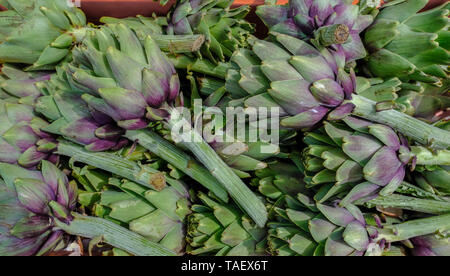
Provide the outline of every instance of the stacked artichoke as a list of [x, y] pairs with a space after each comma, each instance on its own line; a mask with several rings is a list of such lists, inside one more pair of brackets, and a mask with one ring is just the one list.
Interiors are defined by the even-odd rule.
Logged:
[[8, 62], [29, 65], [27, 70], [39, 70], [52, 69], [59, 63], [70, 58], [72, 46], [83, 39], [86, 31], [86, 18], [84, 14], [81, 10], [70, 5], [68, 1], [62, 0], [40, 0], [38, 1], [6, 1], [8, 5], [11, 9], [0, 14], [1, 19], [0, 52], [0, 61], [3, 63]]
[[[431, 256], [450, 255], [448, 232], [450, 228], [450, 136], [448, 119], [449, 3], [425, 12], [418, 12], [426, 5], [426, 0], [374, 1], [324, 0], [290, 0], [285, 6], [268, 1], [255, 12], [269, 29], [268, 37], [254, 37], [254, 24], [246, 20], [250, 6], [233, 7], [233, 0], [178, 0], [166, 17], [102, 18], [100, 27], [86, 22], [84, 13], [64, 0], [0, 1], [8, 10], [0, 13], [0, 255], [32, 255], [71, 254], [70, 249], [87, 240], [90, 248], [79, 248], [80, 254], [122, 255], [267, 256]], [[249, 117], [228, 118], [224, 112], [237, 107]], [[279, 144], [259, 135], [278, 131]], [[278, 123], [281, 129], [270, 129]], [[265, 113], [273, 117], [257, 117]]]

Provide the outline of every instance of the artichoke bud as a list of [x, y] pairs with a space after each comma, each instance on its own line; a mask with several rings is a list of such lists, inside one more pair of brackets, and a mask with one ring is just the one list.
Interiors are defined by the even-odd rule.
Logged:
[[373, 17], [366, 14], [367, 10], [355, 5], [346, 0], [332, 1], [326, 1], [317, 2], [315, 1], [299, 1], [291, 2], [287, 5], [281, 5], [267, 4], [258, 6], [256, 13], [268, 27], [270, 31], [292, 36], [305, 41], [312, 41], [322, 47], [339, 48], [343, 51], [345, 59], [345, 63], [364, 58], [366, 56], [366, 52], [359, 36], [373, 21]]
[[327, 122], [323, 129], [307, 134], [304, 141], [309, 145], [303, 155], [307, 185], [316, 189], [315, 200], [321, 203], [337, 196], [346, 190], [347, 194], [340, 204], [344, 207], [357, 200], [381, 193], [386, 195], [394, 192], [402, 182], [405, 176], [406, 169], [413, 156], [404, 140], [397, 133], [387, 126], [376, 124], [350, 116], [336, 122]]
[[[28, 170], [14, 165], [4, 163], [0, 163], [0, 174], [6, 183], [0, 182], [0, 188], [5, 196], [9, 195], [10, 199], [7, 203], [10, 210], [14, 210], [10, 215], [14, 220], [9, 221], [10, 225], [10, 236], [6, 235], [2, 237], [10, 240], [19, 239], [22, 241], [15, 247], [7, 248], [0, 247], [1, 254], [20, 255], [42, 255], [54, 249], [59, 243], [63, 236], [61, 231], [54, 229], [53, 221], [56, 219], [68, 223], [72, 218], [70, 214], [75, 206], [77, 193], [73, 186], [68, 181], [64, 174], [54, 165], [47, 161], [42, 161], [42, 166], [41, 171]], [[22, 246], [25, 241], [27, 246]]]

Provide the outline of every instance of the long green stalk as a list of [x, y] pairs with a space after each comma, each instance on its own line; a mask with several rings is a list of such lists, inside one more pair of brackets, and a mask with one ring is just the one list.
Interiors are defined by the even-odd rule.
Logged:
[[446, 149], [441, 150], [431, 151], [429, 149], [419, 146], [411, 146], [411, 152], [416, 158], [416, 164], [419, 165], [436, 165], [449, 166], [450, 164], [450, 150]]
[[152, 242], [138, 234], [107, 220], [99, 218], [84, 216], [74, 213], [72, 214], [74, 219], [68, 224], [56, 220], [55, 222], [58, 227], [66, 232], [66, 233], [91, 239], [100, 237], [102, 241], [110, 245], [118, 248], [137, 256], [176, 256], [175, 253], [159, 244]]
[[366, 203], [370, 206], [379, 206], [396, 208], [400, 208], [406, 210], [431, 214], [438, 215], [450, 213], [450, 202], [433, 200], [427, 199], [423, 199], [401, 195], [395, 194], [385, 196], [378, 196], [377, 198], [373, 199]]
[[137, 183], [155, 190], [162, 188], [160, 183], [155, 185], [156, 181], [160, 182], [162, 178], [172, 186], [178, 190], [183, 191], [184, 189], [179, 181], [176, 180], [164, 175], [159, 171], [147, 166], [140, 165], [136, 163], [111, 153], [103, 152], [92, 152], [88, 151], [83, 147], [68, 141], [60, 139], [58, 145], [57, 154], [70, 157], [75, 161], [84, 163], [120, 176]]
[[[230, 195], [236, 202], [254, 221], [259, 227], [264, 227], [268, 219], [268, 215], [265, 207], [263, 203], [246, 185], [233, 171], [217, 154], [208, 143], [206, 143], [198, 132], [194, 130], [188, 124], [188, 128], [184, 129], [183, 137], [186, 137], [190, 139], [189, 141], [183, 140], [180, 142], [194, 154], [194, 155], [226, 189]], [[172, 116], [168, 123], [171, 127], [180, 122]]]
[[201, 47], [205, 41], [205, 35], [152, 35], [152, 37], [158, 45], [162, 51], [173, 53], [189, 53], [199, 51]]
[[187, 154], [168, 141], [164, 139], [157, 134], [149, 130], [140, 130], [136, 131], [128, 131], [125, 135], [125, 137], [132, 141], [137, 141], [142, 146], [183, 172], [212, 192], [223, 201], [228, 202], [228, 196], [227, 192], [212, 174], [195, 160]]
[[444, 214], [446, 215], [437, 216], [421, 219], [413, 220], [399, 224], [386, 226], [382, 229], [378, 229], [378, 240], [384, 239], [388, 242], [393, 242], [404, 241], [414, 237], [422, 236], [426, 235], [450, 230], [450, 214]]
[[375, 122], [387, 125], [418, 142], [425, 145], [431, 145], [437, 148], [448, 149], [450, 146], [450, 132], [428, 124], [406, 114], [394, 110], [376, 111], [376, 103], [362, 96], [357, 95], [353, 95], [353, 99], [351, 101], [355, 106], [353, 113], [355, 115], [369, 120]]

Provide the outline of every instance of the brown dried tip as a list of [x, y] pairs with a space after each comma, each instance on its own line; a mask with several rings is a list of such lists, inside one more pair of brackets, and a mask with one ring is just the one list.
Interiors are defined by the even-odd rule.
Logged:
[[347, 25], [340, 24], [336, 26], [335, 33], [334, 33], [336, 44], [342, 44], [346, 42], [348, 40], [350, 33], [349, 29]]
[[157, 173], [151, 176], [153, 177], [150, 178], [150, 182], [149, 184], [153, 186], [157, 191], [162, 191], [166, 186], [166, 179], [164, 174], [162, 173]]

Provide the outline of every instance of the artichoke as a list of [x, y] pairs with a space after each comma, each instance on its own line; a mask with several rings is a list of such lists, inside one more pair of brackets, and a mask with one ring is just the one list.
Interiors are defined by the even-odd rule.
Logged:
[[407, 86], [400, 91], [398, 93], [399, 98], [395, 101], [400, 107], [405, 106], [405, 112], [412, 116], [425, 120], [430, 123], [434, 123], [448, 116], [448, 113], [450, 109], [450, 97], [449, 93], [450, 87], [450, 78], [442, 79], [442, 87], [437, 87], [431, 84], [424, 83], [420, 86], [415, 85]]
[[350, 116], [344, 119], [341, 123], [331, 122], [325, 122], [324, 128], [306, 135], [305, 141], [308, 146], [304, 151], [305, 180], [308, 186], [319, 189], [314, 199], [323, 202], [344, 191], [352, 190], [340, 204], [348, 204], [362, 197], [368, 196], [381, 191], [385, 195], [395, 191], [403, 181], [406, 172], [406, 168], [411, 159], [410, 149], [392, 129], [386, 126], [358, 119]]
[[[259, 186], [260, 192], [267, 197], [270, 221], [268, 225], [268, 251], [275, 255], [290, 256], [339, 256], [382, 255], [403, 254], [396, 245], [389, 246], [388, 243], [406, 240], [418, 234], [408, 233], [408, 237], [403, 230], [407, 228], [412, 229], [417, 228], [430, 233], [448, 227], [448, 216], [430, 218], [429, 221], [419, 220], [399, 224], [398, 220], [389, 218], [383, 223], [375, 214], [365, 214], [355, 205], [349, 204], [344, 208], [337, 206], [336, 202], [332, 204], [323, 204], [315, 202], [310, 196], [310, 191], [300, 179], [294, 168], [287, 164], [279, 164], [272, 168], [265, 169], [257, 173], [257, 178], [253, 179], [254, 184]], [[431, 229], [421, 229], [421, 223], [426, 223]], [[437, 219], [441, 222], [433, 224], [433, 219]]]
[[233, 2], [229, 0], [182, 0], [177, 2], [172, 12], [169, 16], [169, 23], [166, 30], [167, 34], [183, 35], [204, 34], [206, 41], [200, 52], [209, 60], [215, 63], [226, 61], [232, 56], [233, 52], [239, 48], [247, 46], [247, 38], [254, 30], [252, 25], [244, 20], [250, 10], [249, 6], [245, 5], [235, 9], [230, 8]]
[[174, 255], [175, 253], [159, 244], [154, 243], [137, 234], [104, 219], [83, 216], [74, 212], [77, 201], [77, 187], [74, 181], [69, 182], [66, 175], [50, 162], [42, 161], [41, 171], [31, 171], [10, 164], [0, 163], [0, 174], [6, 183], [0, 182], [0, 201], [5, 208], [0, 213], [0, 255], [43, 255], [60, 246], [66, 233], [92, 239], [99, 238], [106, 243], [135, 255]]
[[450, 241], [448, 237], [441, 237], [435, 234], [423, 236], [413, 238], [411, 241], [413, 245], [412, 252], [412, 256], [450, 256]]
[[51, 123], [44, 130], [72, 141], [84, 146], [87, 150], [97, 152], [109, 150], [116, 150], [121, 148], [127, 144], [128, 140], [122, 137], [124, 131], [118, 127], [115, 121], [111, 118], [93, 110], [90, 110], [88, 106], [81, 98], [83, 91], [71, 83], [69, 78], [65, 70], [67, 68], [65, 65], [57, 68], [57, 73], [53, 75], [49, 82], [39, 84], [43, 95], [37, 99], [34, 109]]
[[174, 68], [153, 40], [148, 36], [143, 46], [132, 30], [124, 24], [118, 24], [115, 29], [117, 35], [118, 46], [110, 28], [103, 28], [90, 33], [81, 46], [75, 49], [74, 60], [68, 67], [68, 72], [76, 84], [86, 92], [82, 97], [92, 108], [114, 119], [120, 127], [130, 130], [146, 128], [150, 119], [168, 116], [168, 112], [159, 108], [173, 106], [179, 97], [179, 90], [180, 86], [178, 76]]
[[[138, 130], [146, 129], [151, 121], [165, 121], [170, 129], [177, 125], [187, 126], [184, 119], [175, 107], [182, 105], [183, 101], [180, 91], [180, 81], [173, 65], [161, 51], [153, 39], [148, 36], [143, 44], [131, 29], [124, 24], [118, 24], [113, 32], [117, 36], [112, 36], [112, 32], [104, 28], [89, 33], [83, 44], [75, 49], [74, 60], [68, 67], [68, 72], [72, 81], [86, 93], [81, 97], [90, 108], [111, 118], [123, 129], [127, 130], [126, 137], [133, 141], [137, 140], [143, 145], [147, 144], [149, 150], [153, 150], [154, 139], [148, 144], [145, 140], [150, 140], [148, 132]], [[182, 143], [188, 147], [210, 172], [214, 172], [214, 176], [240, 205], [262, 226], [266, 220], [266, 215], [261, 203], [256, 197], [234, 173], [217, 155], [195, 130], [189, 125], [189, 131], [182, 137], [192, 137], [194, 142]], [[189, 163], [185, 163], [181, 166], [186, 169]], [[214, 185], [210, 183], [204, 186], [210, 187]], [[219, 184], [214, 189], [221, 189]], [[167, 160], [172, 164], [176, 163]]]
[[423, 147], [409, 145], [408, 141], [398, 134], [392, 129], [384, 125], [373, 123], [350, 116], [339, 122], [325, 122], [323, 129], [308, 133], [305, 138], [305, 142], [308, 146], [304, 151], [305, 180], [309, 186], [317, 189], [315, 200], [323, 202], [340, 193], [351, 189], [340, 204], [344, 206], [362, 198], [370, 198], [379, 194], [385, 196], [394, 193], [405, 178], [406, 170], [410, 165], [413, 170], [416, 165], [445, 165], [449, 164], [448, 149], [433, 153]]
[[367, 67], [374, 76], [385, 78], [400, 77], [404, 82], [413, 81], [442, 85], [441, 79], [448, 78], [448, 67], [450, 63], [448, 38], [449, 32], [449, 7], [448, 3], [422, 13], [418, 13], [429, 2], [425, 0], [409, 0], [407, 1], [396, 1], [386, 4], [381, 10], [372, 26], [367, 29], [364, 38], [365, 45], [370, 53], [367, 62]]
[[265, 241], [266, 233], [265, 229], [257, 227], [253, 222], [234, 205], [225, 203], [214, 197], [198, 192], [198, 198], [202, 203], [202, 205], [196, 204], [192, 205], [192, 214], [188, 216], [187, 243], [187, 253], [194, 255], [238, 256], [256, 256], [265, 254]]
[[57, 145], [56, 140], [49, 134], [42, 130], [49, 124], [46, 121], [35, 115], [31, 106], [27, 105], [8, 102], [0, 99], [0, 162], [4, 162], [12, 164], [18, 164], [23, 167], [30, 168], [34, 167], [45, 159], [57, 162], [58, 158], [54, 153]]
[[20, 69], [12, 65], [8, 64], [3, 64], [1, 68], [0, 81], [0, 99], [10, 100], [15, 99], [21, 103], [34, 104], [37, 97], [41, 96], [41, 92], [36, 85], [38, 83], [49, 80], [52, 75], [48, 72], [42, 72], [30, 73], [24, 72]]
[[236, 66], [228, 71], [226, 82], [226, 87], [232, 97], [250, 107], [280, 107], [281, 126], [299, 129], [311, 128], [321, 121], [331, 111], [336, 108], [345, 113], [352, 110], [352, 106], [348, 104], [343, 104], [346, 99], [350, 99], [356, 88], [356, 77], [352, 68], [348, 74], [345, 70], [345, 60], [343, 51], [330, 51], [324, 49], [320, 52], [303, 41], [288, 35], [281, 34], [276, 36], [276, 43], [254, 39], [252, 43], [252, 51], [241, 49], [234, 54], [232, 61]]
[[82, 205], [92, 210], [95, 215], [119, 224], [138, 234], [171, 250], [179, 255], [183, 253], [185, 245], [185, 218], [190, 212], [190, 202], [188, 190], [181, 181], [173, 179], [161, 172], [155, 170], [153, 177], [152, 189], [127, 180], [120, 180], [102, 171], [89, 168], [80, 168], [74, 167], [73, 175], [86, 190], [80, 190], [79, 201]]
[[35, 0], [31, 1], [7, 1], [9, 6], [13, 9], [0, 13], [0, 18], [3, 18], [0, 36], [0, 62], [17, 63], [31, 65], [26, 69], [31, 70], [53, 69], [55, 65], [69, 58], [71, 49], [74, 44], [79, 42], [84, 38], [86, 30], [86, 18], [84, 14], [81, 10], [70, 5], [68, 1], [64, 0]]
[[358, 5], [353, 5], [354, 1], [348, 0], [321, 0], [317, 1], [309, 0], [290, 0], [288, 4], [284, 5], [277, 5], [269, 4], [258, 6], [256, 13], [269, 28], [270, 31], [293, 36], [306, 41], [312, 40], [320, 45], [343, 51], [346, 62], [350, 62], [364, 58], [367, 54], [359, 34], [364, 31], [373, 21], [373, 15], [361, 14], [360, 9]]
[[0, 173], [5, 180], [6, 184], [0, 181], [1, 199], [3, 210], [1, 217], [0, 238], [1, 242], [0, 251], [0, 256], [11, 255], [42, 255], [51, 251], [63, 241], [64, 232], [58, 229], [54, 221], [59, 220], [66, 223], [72, 220], [71, 211], [75, 208], [77, 191], [75, 183], [68, 181], [67, 177], [49, 162], [42, 161], [42, 172], [30, 171], [8, 164], [0, 163]]

